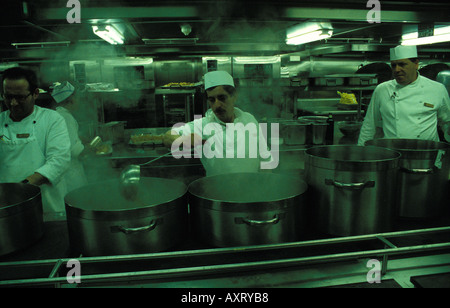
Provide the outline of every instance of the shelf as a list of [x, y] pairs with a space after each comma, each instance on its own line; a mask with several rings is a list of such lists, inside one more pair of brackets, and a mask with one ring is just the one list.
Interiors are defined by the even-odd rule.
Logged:
[[155, 95], [161, 95], [180, 94], [195, 94], [196, 91], [194, 87], [194, 89], [184, 89], [180, 88], [172, 89], [167, 89], [157, 88], [155, 91]]
[[317, 91], [371, 91], [375, 90], [376, 86], [357, 86], [351, 87], [353, 86], [332, 86], [326, 87], [328, 86], [309, 86], [308, 90]]

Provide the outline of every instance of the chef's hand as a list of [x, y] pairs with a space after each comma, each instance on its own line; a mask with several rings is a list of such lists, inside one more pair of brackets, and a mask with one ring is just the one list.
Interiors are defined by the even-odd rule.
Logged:
[[42, 175], [36, 172], [35, 173], [27, 177], [23, 182], [38, 186], [39, 186], [43, 184], [48, 184], [50, 183], [48, 179]]

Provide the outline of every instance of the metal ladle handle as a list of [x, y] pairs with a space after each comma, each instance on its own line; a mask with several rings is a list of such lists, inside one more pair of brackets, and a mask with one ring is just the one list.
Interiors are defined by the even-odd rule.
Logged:
[[138, 164], [138, 166], [142, 166], [147, 165], [153, 162], [169, 155], [170, 154], [171, 154], [170, 150], [169, 152], [162, 155], [154, 159], [142, 164]]

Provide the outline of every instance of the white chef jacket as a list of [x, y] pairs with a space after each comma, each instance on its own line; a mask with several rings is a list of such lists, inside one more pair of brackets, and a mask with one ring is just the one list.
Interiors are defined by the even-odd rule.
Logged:
[[68, 170], [64, 174], [65, 181], [67, 185], [67, 193], [73, 190], [83, 186], [87, 184], [87, 181], [83, 165], [78, 158], [84, 149], [84, 146], [81, 141], [78, 134], [79, 127], [78, 123], [69, 111], [65, 108], [61, 106], [57, 106], [56, 110], [64, 119], [66, 123], [68, 131], [70, 141], [71, 149], [71, 161]]
[[[34, 106], [34, 110], [31, 115], [18, 122], [12, 121], [9, 110], [0, 113], [0, 136], [2, 136], [2, 140], [0, 140], [0, 183], [14, 183], [23, 181], [26, 177], [36, 172], [41, 174], [49, 180], [50, 184], [44, 184], [40, 186], [44, 210], [44, 214], [49, 213], [64, 212], [64, 197], [66, 189], [65, 183], [62, 176], [67, 169], [70, 161], [70, 142], [65, 121], [56, 111], [44, 108], [38, 106]], [[24, 138], [23, 134], [29, 137]], [[18, 137], [22, 134], [22, 138]]]
[[[201, 138], [207, 142], [201, 147], [195, 147], [195, 155], [199, 157], [206, 171], [207, 176], [230, 173], [245, 172], [258, 172], [261, 168], [261, 161], [269, 162], [271, 158], [271, 154], [268, 150], [265, 138], [261, 135], [259, 130], [255, 131], [248, 130], [248, 138], [238, 138], [238, 135], [242, 136], [245, 135], [246, 125], [252, 123], [259, 129], [258, 123], [254, 116], [235, 107], [235, 116], [233, 129], [227, 129], [227, 124], [218, 119], [214, 112], [210, 109], [206, 112], [205, 117], [195, 120], [172, 130], [182, 135], [189, 135], [193, 133], [203, 137]], [[215, 127], [218, 128], [217, 132], [210, 129]], [[227, 140], [233, 140], [233, 142], [227, 142]]]
[[385, 138], [423, 139], [426, 140], [439, 141], [437, 125], [447, 126], [450, 119], [450, 101], [448, 93], [444, 85], [419, 75], [414, 82], [404, 86], [400, 85], [396, 80], [392, 80], [379, 84], [374, 91], [361, 129], [358, 141], [358, 145], [363, 145], [368, 140], [373, 139], [377, 127], [382, 128]]

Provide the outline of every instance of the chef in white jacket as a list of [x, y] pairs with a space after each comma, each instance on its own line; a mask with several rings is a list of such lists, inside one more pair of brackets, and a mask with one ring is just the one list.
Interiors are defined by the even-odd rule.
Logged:
[[268, 151], [266, 141], [259, 128], [259, 124], [253, 115], [236, 107], [237, 93], [232, 76], [224, 71], [213, 71], [205, 74], [204, 79], [207, 98], [210, 108], [206, 113], [204, 117], [200, 117], [182, 126], [175, 127], [164, 135], [164, 144], [168, 147], [176, 148], [188, 138], [187, 143], [194, 145], [195, 157], [199, 157], [206, 171], [206, 175], [210, 176], [229, 173], [248, 172], [258, 172], [264, 169], [269, 170], [276, 168], [278, 164], [278, 156]]
[[359, 136], [358, 145], [363, 145], [368, 140], [374, 139], [376, 132], [381, 132], [384, 138], [422, 139], [424, 140], [439, 141], [438, 124], [446, 134], [450, 134], [450, 102], [448, 93], [444, 85], [420, 75], [418, 71], [419, 63], [416, 46], [398, 46], [390, 50], [390, 58], [394, 79], [380, 84], [374, 91]]
[[70, 158], [70, 142], [65, 121], [56, 111], [35, 106], [35, 101], [39, 94], [36, 75], [33, 71], [16, 67], [6, 70], [3, 74], [2, 95], [8, 110], [0, 113], [0, 183], [7, 183], [26, 182], [40, 187], [43, 203], [44, 215], [58, 213], [62, 215], [65, 210], [64, 205], [65, 183], [62, 176], [69, 166]]
[[56, 103], [56, 110], [65, 120], [68, 130], [71, 148], [71, 160], [70, 165], [64, 176], [67, 187], [67, 193], [71, 191], [87, 184], [87, 181], [82, 162], [78, 158], [85, 148], [78, 135], [79, 127], [78, 123], [71, 113], [77, 108], [78, 100], [76, 91], [74, 86], [67, 81], [61, 83], [57, 82], [53, 83], [51, 95]]

